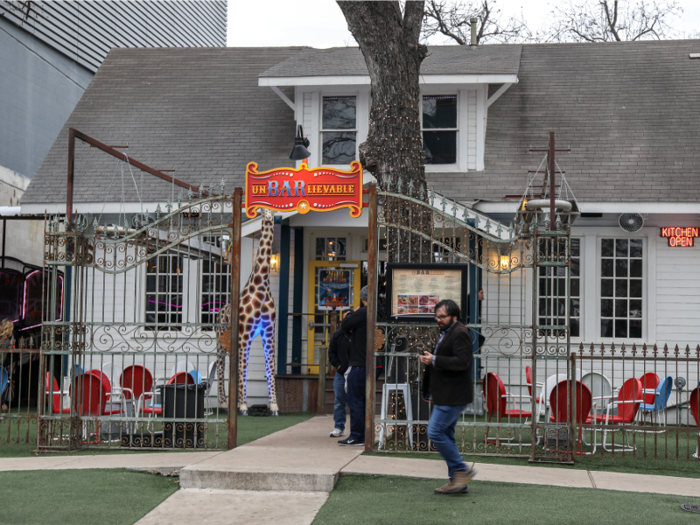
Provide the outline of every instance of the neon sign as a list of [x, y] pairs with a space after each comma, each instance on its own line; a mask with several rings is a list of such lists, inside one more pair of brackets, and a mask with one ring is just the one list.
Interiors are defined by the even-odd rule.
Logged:
[[309, 169], [305, 161], [299, 168], [278, 168], [262, 172], [257, 171], [258, 165], [254, 162], [249, 163], [246, 168], [245, 201], [246, 215], [250, 218], [257, 217], [257, 207], [280, 211], [296, 211], [302, 215], [312, 211], [326, 212], [348, 207], [353, 218], [359, 217], [363, 206], [362, 169], [359, 162], [353, 160], [350, 171], [324, 167]]
[[694, 247], [694, 238], [700, 237], [700, 228], [696, 227], [665, 227], [660, 229], [660, 234], [662, 238], [668, 238], [668, 246], [673, 247]]

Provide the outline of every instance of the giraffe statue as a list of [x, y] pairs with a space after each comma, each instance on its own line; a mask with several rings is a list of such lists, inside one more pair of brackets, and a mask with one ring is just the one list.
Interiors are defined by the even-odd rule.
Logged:
[[[272, 415], [276, 417], [279, 413], [276, 396], [274, 349], [274, 335], [276, 311], [270, 288], [269, 278], [274, 224], [272, 211], [264, 209], [261, 228], [261, 236], [252, 272], [241, 292], [239, 300], [238, 347], [238, 408], [241, 415], [247, 415], [247, 383], [248, 361], [252, 340], [260, 334], [263, 343], [269, 399], [269, 407]], [[219, 374], [219, 400], [221, 405], [225, 407], [227, 397], [224, 386], [224, 377], [226, 346], [220, 342], [228, 336], [222, 329], [231, 326], [231, 303], [221, 309], [219, 317], [219, 352], [217, 360], [217, 366]]]

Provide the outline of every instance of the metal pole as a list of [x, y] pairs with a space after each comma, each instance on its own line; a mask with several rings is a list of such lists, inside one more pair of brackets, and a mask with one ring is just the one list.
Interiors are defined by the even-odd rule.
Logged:
[[6, 234], [7, 222], [4, 218], [3, 221], [3, 225], [2, 246], [2, 265], [3, 269], [5, 267], [6, 239]]
[[237, 447], [237, 410], [238, 400], [237, 396], [238, 390], [238, 345], [239, 333], [238, 329], [239, 319], [239, 312], [238, 305], [240, 293], [241, 236], [242, 188], [238, 187], [234, 189], [233, 200], [232, 222], [230, 226], [232, 230], [230, 293], [231, 315], [230, 364], [228, 422], [228, 450]]
[[548, 156], [550, 191], [550, 230], [554, 230], [555, 220], [555, 143], [554, 132], [549, 132], [549, 152]]
[[75, 137], [76, 131], [73, 127], [69, 129], [68, 146], [68, 157], [67, 180], [66, 212], [66, 218], [67, 224], [66, 231], [72, 231], [73, 200], [74, 176], [74, 163]]
[[365, 434], [365, 452], [369, 452], [373, 449], [374, 435], [374, 408], [376, 379], [375, 364], [375, 334], [377, 310], [378, 289], [377, 282], [377, 212], [378, 202], [376, 185], [372, 184], [369, 188], [368, 229], [368, 285], [366, 368], [367, 374], [366, 385]]

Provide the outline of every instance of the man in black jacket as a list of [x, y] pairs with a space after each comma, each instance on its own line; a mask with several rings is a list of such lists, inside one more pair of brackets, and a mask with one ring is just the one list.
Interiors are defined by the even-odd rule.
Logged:
[[[341, 323], [341, 328], [345, 331], [351, 333], [352, 344], [350, 350], [348, 362], [350, 370], [347, 376], [347, 403], [350, 410], [350, 422], [351, 432], [348, 438], [337, 442], [342, 445], [364, 445], [365, 425], [365, 390], [367, 369], [366, 368], [366, 351], [374, 352], [374, 349], [367, 349], [367, 309], [368, 289], [366, 285], [360, 292], [360, 299], [362, 306], [354, 312], [346, 316]], [[377, 315], [379, 320], [384, 319], [384, 309], [378, 304]]]
[[473, 399], [473, 383], [471, 371], [473, 358], [472, 349], [472, 341], [467, 328], [459, 321], [460, 307], [453, 300], [442, 300], [436, 306], [435, 315], [441, 334], [433, 353], [426, 351], [420, 357], [421, 362], [426, 365], [423, 381], [423, 397], [433, 403], [428, 429], [428, 436], [447, 463], [449, 479], [448, 483], [435, 490], [435, 494], [453, 494], [468, 493], [467, 485], [476, 473], [474, 468], [469, 469], [462, 459], [454, 438], [456, 424], [462, 412]]
[[[333, 384], [335, 397], [334, 408], [334, 420], [335, 426], [334, 430], [330, 433], [330, 437], [340, 437], [344, 436], [346, 420], [346, 411], [347, 397], [345, 387], [345, 379], [344, 375], [348, 368], [348, 358], [349, 352], [352, 342], [351, 336], [340, 327], [333, 335], [329, 343], [328, 356], [330, 364], [336, 369]], [[344, 317], [347, 317], [352, 311], [352, 309], [345, 312]]]

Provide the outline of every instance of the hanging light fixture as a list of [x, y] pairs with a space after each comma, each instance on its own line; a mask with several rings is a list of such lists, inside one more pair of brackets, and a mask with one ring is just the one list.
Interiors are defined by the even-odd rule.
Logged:
[[303, 129], [301, 125], [298, 125], [297, 132], [295, 140], [295, 144], [291, 153], [289, 157], [292, 160], [303, 160], [307, 158], [311, 155], [307, 148], [310, 144], [309, 140], [303, 136]]

